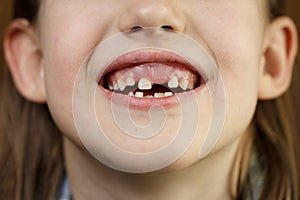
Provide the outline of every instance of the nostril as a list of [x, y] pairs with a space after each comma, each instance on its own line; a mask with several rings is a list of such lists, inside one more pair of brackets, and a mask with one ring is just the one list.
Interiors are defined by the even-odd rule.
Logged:
[[142, 27], [138, 26], [135, 26], [131, 28], [131, 31], [137, 31], [142, 30]]
[[165, 30], [170, 31], [174, 30], [172, 26], [167, 25], [164, 25], [160, 27]]
[[[164, 25], [160, 27], [162, 29], [166, 31], [174, 31], [174, 28], [172, 26], [168, 25]], [[130, 31], [131, 32], [137, 32], [143, 30], [144, 28], [140, 26], [135, 26], [131, 28]]]

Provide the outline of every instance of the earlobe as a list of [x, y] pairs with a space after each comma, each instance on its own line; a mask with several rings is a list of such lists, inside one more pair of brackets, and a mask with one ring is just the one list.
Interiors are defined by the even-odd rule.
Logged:
[[43, 71], [43, 60], [37, 36], [33, 28], [27, 20], [23, 19], [18, 19], [13, 21], [8, 28], [4, 38], [4, 49], [5, 57], [7, 62], [15, 84], [19, 92], [27, 99], [33, 102], [40, 103], [45, 103], [46, 101], [45, 89]]
[[260, 70], [259, 79], [259, 87], [258, 96], [260, 100], [264, 100], [271, 99], [275, 98], [283, 94], [288, 88], [290, 84], [292, 76], [294, 62], [297, 52], [298, 43], [297, 32], [296, 28], [293, 22], [290, 18], [286, 17], [279, 17], [271, 22], [268, 26], [265, 38], [265, 44], [263, 52], [263, 62]]

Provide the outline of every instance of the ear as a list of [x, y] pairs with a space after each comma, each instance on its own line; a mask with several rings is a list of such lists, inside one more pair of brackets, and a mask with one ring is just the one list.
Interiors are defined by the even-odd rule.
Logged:
[[44, 81], [42, 53], [41, 52], [37, 35], [34, 29], [27, 20], [23, 19], [16, 19], [11, 23], [6, 32], [4, 39], [4, 49], [5, 57], [7, 62], [15, 84], [19, 92], [27, 99], [33, 102], [40, 103], [45, 103], [46, 99]]
[[260, 68], [259, 85], [258, 98], [261, 100], [273, 99], [283, 94], [288, 88], [290, 84], [292, 76], [294, 61], [297, 53], [298, 43], [297, 31], [295, 26], [293, 22], [290, 18], [286, 17], [280, 17], [275, 19], [269, 24], [266, 32], [263, 53], [263, 63], [261, 69]]

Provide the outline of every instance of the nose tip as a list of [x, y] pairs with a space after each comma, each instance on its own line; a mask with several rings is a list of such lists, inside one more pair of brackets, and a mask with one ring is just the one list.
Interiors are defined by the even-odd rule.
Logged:
[[137, 1], [122, 13], [119, 20], [119, 28], [121, 32], [129, 31], [130, 30], [137, 31], [142, 29], [146, 27], [158, 27], [168, 31], [172, 30], [173, 31], [183, 32], [184, 28], [184, 20], [183, 13], [180, 9], [180, 7], [176, 1], [156, 0], [145, 0], [141, 1]]

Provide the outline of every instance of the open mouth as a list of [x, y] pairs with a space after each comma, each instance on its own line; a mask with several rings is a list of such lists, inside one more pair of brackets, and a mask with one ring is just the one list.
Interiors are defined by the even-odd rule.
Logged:
[[204, 81], [200, 74], [195, 70], [191, 64], [178, 56], [165, 52], [137, 52], [135, 53], [130, 53], [123, 56], [114, 61], [108, 68], [103, 77], [100, 79], [99, 84], [105, 89], [115, 93], [141, 98], [163, 98], [172, 96], [175, 94], [187, 92], [195, 89], [204, 84]]
[[173, 96], [174, 94], [179, 93], [186, 92], [194, 89], [200, 86], [201, 81], [200, 76], [193, 72], [181, 66], [178, 66], [174, 63], [141, 63], [134, 66], [129, 67], [108, 73], [104, 76], [103, 87], [113, 92], [125, 95], [134, 96], [140, 98], [161, 98]]

